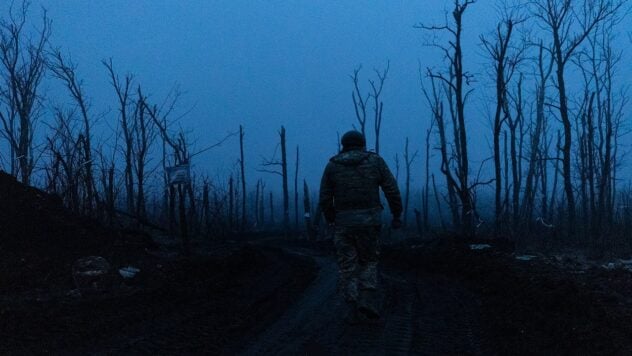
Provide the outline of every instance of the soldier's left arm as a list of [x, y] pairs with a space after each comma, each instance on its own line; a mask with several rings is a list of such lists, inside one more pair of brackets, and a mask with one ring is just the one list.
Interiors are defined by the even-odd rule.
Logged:
[[380, 179], [379, 183], [386, 197], [390, 209], [392, 214], [397, 219], [401, 214], [403, 210], [403, 206], [400, 191], [398, 187], [397, 182], [395, 178], [382, 157], [377, 156], [378, 162], [377, 162], [380, 175]]

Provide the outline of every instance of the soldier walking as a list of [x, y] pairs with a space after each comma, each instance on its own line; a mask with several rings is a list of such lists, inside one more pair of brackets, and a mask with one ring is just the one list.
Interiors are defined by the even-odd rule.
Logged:
[[381, 226], [381, 213], [383, 209], [380, 201], [379, 188], [381, 187], [386, 197], [392, 216], [391, 228], [396, 229], [401, 227], [400, 217], [402, 210], [401, 196], [396, 181], [383, 158], [375, 153], [366, 151], [366, 142], [364, 137], [359, 131], [349, 131], [342, 136], [341, 143], [343, 148], [341, 153], [331, 158], [326, 167], [322, 177], [320, 189], [320, 207], [328, 223], [335, 226], [335, 235], [334, 239], [340, 273], [339, 278], [339, 290], [350, 307], [353, 314], [372, 319], [380, 319], [380, 313], [377, 301], [378, 274], [377, 267], [379, 252], [378, 239]]

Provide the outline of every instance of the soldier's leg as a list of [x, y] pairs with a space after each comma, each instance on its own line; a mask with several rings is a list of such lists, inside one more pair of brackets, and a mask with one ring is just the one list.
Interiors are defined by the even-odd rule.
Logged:
[[362, 236], [358, 236], [357, 242], [358, 264], [358, 300], [359, 306], [370, 313], [375, 317], [379, 317], [378, 298], [378, 272], [377, 268], [379, 256], [379, 247], [378, 243], [379, 231], [379, 227], [369, 227], [363, 230]]
[[358, 280], [356, 275], [357, 269], [357, 261], [358, 257], [356, 249], [354, 235], [348, 228], [342, 227], [336, 227], [334, 241], [336, 249], [339, 272], [338, 288], [347, 303], [356, 303], [358, 296]]

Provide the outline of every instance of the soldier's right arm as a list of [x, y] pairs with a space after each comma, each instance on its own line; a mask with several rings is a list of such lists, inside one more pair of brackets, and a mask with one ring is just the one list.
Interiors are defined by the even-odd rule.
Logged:
[[332, 172], [334, 168], [334, 164], [331, 162], [329, 162], [326, 167], [321, 180], [319, 198], [319, 205], [324, 216], [328, 223], [332, 223], [335, 221], [334, 198], [334, 182], [332, 178]]

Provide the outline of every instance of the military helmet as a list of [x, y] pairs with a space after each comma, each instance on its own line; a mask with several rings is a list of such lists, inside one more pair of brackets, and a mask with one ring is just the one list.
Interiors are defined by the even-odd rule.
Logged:
[[365, 138], [362, 133], [355, 130], [352, 130], [347, 132], [343, 135], [341, 139], [341, 143], [344, 149], [347, 149], [351, 147], [366, 147], [366, 142]]

